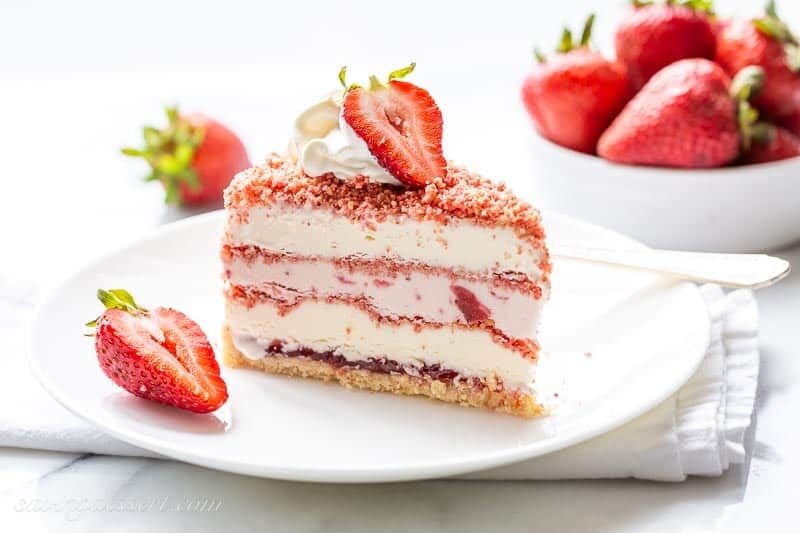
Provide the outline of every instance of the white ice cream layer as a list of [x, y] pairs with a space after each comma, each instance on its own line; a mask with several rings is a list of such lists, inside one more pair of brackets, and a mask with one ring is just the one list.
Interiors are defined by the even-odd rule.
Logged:
[[278, 203], [265, 207], [253, 207], [244, 223], [232, 218], [228, 227], [228, 243], [254, 245], [275, 252], [291, 253], [304, 256], [329, 258], [352, 256], [371, 258], [380, 257], [425, 263], [434, 267], [458, 268], [476, 272], [518, 272], [538, 281], [542, 273], [539, 267], [541, 252], [530, 243], [517, 237], [512, 229], [484, 227], [462, 220], [454, 220], [445, 225], [432, 221], [390, 218], [369, 228], [358, 222], [319, 208], [288, 206]]
[[350, 305], [317, 301], [305, 301], [283, 317], [272, 304], [257, 304], [250, 308], [237, 302], [228, 300], [226, 310], [228, 324], [231, 329], [235, 346], [247, 357], [259, 359], [265, 356], [265, 349], [272, 340], [280, 340], [289, 344], [321, 352], [332, 351], [350, 361], [364, 360], [370, 357], [385, 357], [406, 366], [434, 365], [453, 370], [465, 377], [484, 377], [496, 374], [509, 388], [532, 391], [536, 362], [525, 358], [518, 353], [495, 342], [489, 333], [481, 330], [457, 330], [453, 327], [427, 328], [416, 331], [411, 323], [389, 324], [376, 324], [366, 313]]

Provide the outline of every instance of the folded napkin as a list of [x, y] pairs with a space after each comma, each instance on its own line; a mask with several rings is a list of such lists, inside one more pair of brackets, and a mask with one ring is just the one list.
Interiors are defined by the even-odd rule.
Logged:
[[[743, 290], [725, 294], [719, 287], [708, 285], [701, 287], [712, 321], [711, 341], [704, 359], [695, 375], [673, 396], [646, 414], [618, 429], [571, 448], [512, 465], [468, 475], [469, 479], [504, 479], [635, 478], [665, 481], [680, 481], [691, 475], [718, 476], [732, 464], [744, 462], [745, 456], [744, 440], [754, 407], [758, 373], [758, 318], [757, 305], [752, 292]], [[85, 453], [156, 457], [153, 453], [109, 437], [71, 414], [51, 399], [30, 374], [24, 352], [28, 322], [38, 292], [33, 285], [0, 279], [0, 347], [4, 355], [0, 360], [0, 425], [0, 446], [5, 446]]]

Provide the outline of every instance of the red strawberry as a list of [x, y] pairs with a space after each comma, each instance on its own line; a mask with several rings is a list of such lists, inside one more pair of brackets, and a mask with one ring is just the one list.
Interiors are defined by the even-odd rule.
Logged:
[[770, 125], [764, 125], [763, 135], [759, 137], [754, 136], [752, 145], [749, 150], [743, 154], [742, 163], [747, 164], [762, 163], [776, 161], [790, 158], [800, 156], [800, 139], [789, 131], [783, 128]]
[[635, 9], [619, 24], [615, 36], [616, 57], [626, 65], [633, 88], [637, 90], [645, 84], [653, 75], [664, 67], [679, 60], [687, 58], [714, 58], [716, 45], [714, 32], [708, 16], [711, 12], [711, 0], [686, 0], [679, 4], [668, 0], [666, 5], [657, 5], [639, 0], [632, 0]]
[[487, 320], [491, 315], [491, 311], [478, 299], [474, 293], [465, 287], [454, 284], [450, 288], [454, 296], [456, 305], [462, 313], [465, 319], [468, 323], [479, 322]]
[[565, 29], [555, 57], [547, 58], [536, 52], [539, 63], [523, 82], [521, 94], [523, 102], [538, 132], [546, 138], [562, 146], [587, 153], [594, 153], [598, 139], [604, 130], [622, 108], [629, 96], [628, 83], [625, 67], [620, 63], [608, 60], [588, 47], [594, 15], [591, 15], [587, 20], [579, 43], [573, 43], [571, 32]]
[[185, 115], [179, 114], [175, 108], [168, 108], [166, 112], [169, 120], [168, 128], [161, 130], [147, 126], [143, 130], [145, 145], [143, 149], [123, 148], [124, 155], [144, 158], [153, 169], [146, 181], [160, 181], [166, 190], [166, 202], [193, 205], [221, 201], [223, 192], [235, 174], [251, 165], [244, 145], [233, 132], [220, 123], [201, 114], [195, 113]]
[[98, 319], [87, 324], [92, 327], [96, 326], [95, 347], [98, 359], [105, 374], [116, 384], [136, 396], [199, 413], [206, 413], [218, 409], [228, 398], [227, 387], [220, 374], [213, 350], [203, 332], [197, 324], [182, 313], [173, 309], [159, 307], [149, 311], [137, 305], [130, 293], [122, 289], [114, 289], [107, 291], [100, 289], [97, 296], [107, 309]]
[[[768, 3], [765, 16], [759, 19], [747, 20], [733, 19], [720, 24], [717, 36], [717, 51], [715, 60], [728, 72], [732, 74], [737, 72], [748, 65], [758, 65], [764, 69], [766, 77], [765, 85], [754, 101], [755, 105], [767, 115], [774, 119], [800, 113], [800, 50], [797, 39], [785, 24], [778, 18], [773, 1]], [[794, 129], [795, 133], [800, 133], [800, 129]]]
[[342, 106], [342, 117], [358, 136], [364, 140], [370, 152], [384, 169], [401, 182], [412, 187], [424, 186], [437, 178], [444, 178], [447, 172], [445, 159], [442, 152], [442, 115], [436, 103], [427, 91], [417, 86], [399, 79], [413, 71], [415, 64], [390, 73], [386, 84], [382, 83], [374, 76], [370, 76], [370, 87], [366, 88], [356, 85], [347, 86], [345, 82], [345, 68], [340, 72], [339, 79], [345, 87], [345, 94]]
[[779, 126], [787, 130], [796, 136], [800, 136], [800, 106], [798, 108], [787, 114], [774, 118], [774, 122]]
[[598, 152], [602, 157], [620, 163], [692, 168], [718, 167], [729, 163], [739, 155], [740, 145], [747, 145], [758, 113], [746, 103], [763, 79], [763, 71], [757, 67], [746, 68], [737, 76], [733, 83], [722, 68], [707, 59], [684, 59], [672, 64], [658, 72], [627, 105], [602, 136], [598, 145]]

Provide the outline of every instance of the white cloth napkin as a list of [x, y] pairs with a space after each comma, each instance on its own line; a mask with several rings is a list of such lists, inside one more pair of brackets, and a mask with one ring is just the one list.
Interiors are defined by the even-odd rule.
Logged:
[[[648, 413], [618, 429], [586, 442], [552, 454], [504, 467], [464, 476], [473, 479], [506, 479], [635, 478], [666, 481], [681, 481], [689, 475], [718, 476], [732, 464], [744, 462], [745, 456], [744, 440], [754, 407], [758, 373], [758, 313], [755, 299], [751, 291], [737, 291], [725, 294], [719, 287], [708, 285], [701, 288], [712, 320], [711, 342], [704, 360], [695, 375], [676, 394]], [[156, 455], [105, 435], [68, 412], [49, 397], [30, 374], [24, 352], [27, 326], [37, 293], [34, 286], [0, 279], [0, 402], [0, 446], [113, 455], [152, 456]]]

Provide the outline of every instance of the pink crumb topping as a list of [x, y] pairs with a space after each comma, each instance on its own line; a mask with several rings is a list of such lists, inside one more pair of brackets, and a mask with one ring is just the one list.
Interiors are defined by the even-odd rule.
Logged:
[[336, 214], [350, 218], [368, 226], [376, 221], [381, 222], [390, 217], [408, 217], [415, 220], [434, 221], [445, 225], [452, 220], [467, 220], [481, 226], [511, 228], [518, 236], [544, 252], [541, 266], [545, 276], [550, 270], [550, 263], [544, 243], [544, 233], [539, 212], [528, 203], [515, 196], [503, 183], [493, 182], [463, 168], [449, 164], [447, 178], [436, 180], [423, 188], [413, 189], [371, 182], [364, 176], [358, 176], [348, 181], [340, 180], [331, 174], [315, 177], [306, 176], [295, 162], [273, 153], [262, 165], [253, 167], [238, 174], [225, 191], [225, 207], [231, 213], [244, 221], [250, 208], [278, 201], [300, 206], [329, 209]]

